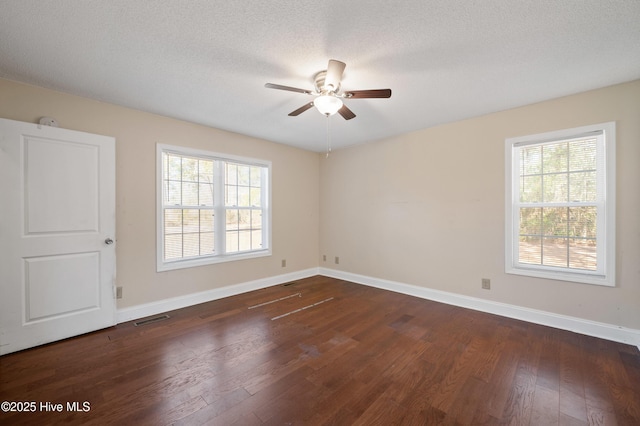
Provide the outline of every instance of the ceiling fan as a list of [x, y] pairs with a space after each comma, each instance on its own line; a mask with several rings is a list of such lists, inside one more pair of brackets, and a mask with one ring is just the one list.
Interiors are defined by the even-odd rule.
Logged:
[[357, 90], [341, 91], [341, 80], [346, 64], [340, 61], [331, 59], [329, 60], [327, 69], [317, 73], [314, 78], [314, 90], [309, 90], [269, 83], [264, 84], [266, 88], [285, 90], [309, 95], [316, 96], [314, 100], [295, 110], [288, 114], [290, 116], [296, 116], [315, 106], [318, 110], [327, 117], [338, 112], [345, 120], [349, 120], [357, 116], [341, 101], [345, 99], [384, 98], [391, 98], [391, 89]]

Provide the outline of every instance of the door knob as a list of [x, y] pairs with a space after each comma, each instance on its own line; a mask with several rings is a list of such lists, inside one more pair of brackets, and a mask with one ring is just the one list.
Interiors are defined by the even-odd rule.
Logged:
[[106, 238], [108, 239], [105, 239], [105, 244], [109, 245], [113, 244], [114, 241], [110, 238]]

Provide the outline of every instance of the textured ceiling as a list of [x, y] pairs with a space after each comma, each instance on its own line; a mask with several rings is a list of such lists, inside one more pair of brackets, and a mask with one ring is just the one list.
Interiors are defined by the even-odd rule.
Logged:
[[23, 82], [316, 151], [325, 150], [327, 120], [314, 109], [292, 118], [286, 115], [313, 99], [306, 95], [263, 88], [267, 82], [312, 90], [314, 73], [325, 69], [329, 58], [347, 62], [341, 87], [346, 90], [392, 88], [391, 99], [352, 99], [345, 102], [358, 117], [347, 122], [338, 115], [329, 118], [331, 142], [334, 149], [501, 110], [640, 78], [640, 0], [490, 0], [484, 1], [420, 0], [391, 1], [357, 0], [345, 1], [255, 0], [219, 1], [205, 0], [0, 0], [0, 77]]

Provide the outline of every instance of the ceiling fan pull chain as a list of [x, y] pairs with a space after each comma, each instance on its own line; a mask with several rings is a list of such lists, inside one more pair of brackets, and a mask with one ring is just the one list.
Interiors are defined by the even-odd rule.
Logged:
[[329, 128], [329, 115], [326, 115], [326, 157], [327, 159], [331, 151], [330, 135]]

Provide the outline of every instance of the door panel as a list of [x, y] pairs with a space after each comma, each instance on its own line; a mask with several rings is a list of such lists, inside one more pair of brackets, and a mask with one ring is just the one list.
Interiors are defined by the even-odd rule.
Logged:
[[103, 328], [115, 324], [115, 245], [106, 242], [115, 239], [115, 140], [109, 137], [0, 119], [0, 251], [0, 355]]
[[[25, 137], [24, 144], [24, 156], [23, 179], [26, 196], [25, 206], [27, 221], [27, 234], [54, 232], [65, 232], [98, 231], [98, 220], [99, 168], [99, 148], [96, 146], [43, 138]], [[51, 158], [57, 158], [56, 162], [52, 162]]]
[[25, 324], [37, 321], [49, 321], [54, 320], [60, 316], [99, 309], [100, 305], [100, 283], [98, 274], [100, 253], [81, 253], [72, 255], [44, 256], [25, 259], [25, 280], [24, 284], [25, 314]]

